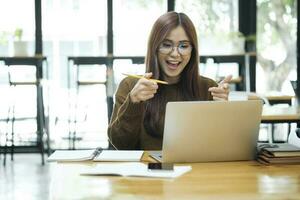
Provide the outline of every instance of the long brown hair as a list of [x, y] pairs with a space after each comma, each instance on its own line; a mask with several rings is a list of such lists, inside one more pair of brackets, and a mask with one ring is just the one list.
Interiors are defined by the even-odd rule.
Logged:
[[[146, 72], [152, 72], [155, 79], [162, 79], [162, 75], [158, 60], [158, 50], [159, 46], [164, 40], [170, 32], [172, 30], [178, 26], [182, 26], [186, 33], [188, 37], [193, 48], [192, 50], [190, 59], [187, 65], [181, 73], [181, 77], [179, 83], [180, 91], [184, 99], [188, 101], [199, 100], [200, 96], [200, 90], [198, 82], [199, 76], [198, 68], [199, 58], [197, 37], [195, 28], [192, 22], [186, 14], [182, 13], [172, 12], [168, 12], [158, 18], [154, 24], [149, 38], [148, 45], [147, 54], [145, 62], [146, 66]], [[158, 90], [154, 97], [146, 102], [146, 106], [144, 122], [144, 126], [148, 134], [157, 137], [161, 137], [163, 133], [158, 133], [159, 122], [159, 118], [161, 114], [165, 112], [166, 101], [163, 97], [162, 92], [166, 86], [162, 86], [160, 85]]]

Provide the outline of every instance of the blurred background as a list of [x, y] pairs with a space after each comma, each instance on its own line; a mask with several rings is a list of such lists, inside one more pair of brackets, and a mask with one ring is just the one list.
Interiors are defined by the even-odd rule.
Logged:
[[[37, 152], [43, 142], [45, 149], [79, 149], [100, 147], [108, 147], [106, 131], [113, 103], [113, 96], [118, 84], [124, 77], [121, 73], [143, 74], [145, 67], [143, 63], [146, 52], [148, 37], [153, 24], [158, 17], [169, 10], [186, 13], [192, 20], [197, 29], [200, 51], [200, 74], [219, 80], [232, 73], [234, 80], [231, 85], [231, 90], [255, 92], [263, 94], [276, 93], [295, 96], [291, 82], [297, 79], [296, 57], [297, 11], [296, 0], [252, 0], [248, 1], [238, 0], [153, 0], [149, 1], [139, 0], [0, 0], [0, 89], [1, 93], [0, 104], [0, 148], [13, 145], [16, 152]], [[267, 139], [262, 133], [261, 140]], [[36, 125], [42, 121], [42, 125]], [[45, 136], [40, 140], [41, 135]]]
[[[262, 142], [291, 143], [300, 145], [300, 130], [295, 131], [300, 121], [297, 97], [300, 93], [300, 69], [297, 49], [300, 44], [297, 38], [300, 33], [298, 12], [299, 6], [297, 0], [0, 0], [0, 199], [55, 199], [56, 194], [63, 193], [69, 199], [79, 199], [76, 193], [95, 199], [94, 193], [103, 199], [120, 197], [118, 191], [122, 192], [128, 198], [136, 198], [136, 194], [128, 192], [128, 185], [132, 186], [132, 181], [128, 179], [83, 177], [76, 173], [73, 180], [67, 175], [73, 173], [70, 163], [64, 165], [46, 162], [47, 155], [58, 149], [90, 149], [98, 147], [107, 148], [108, 144], [106, 132], [114, 101], [114, 94], [120, 82], [124, 77], [122, 73], [143, 74], [145, 70], [144, 62], [150, 30], [156, 19], [167, 11], [184, 12], [190, 17], [196, 28], [200, 50], [199, 73], [220, 82], [227, 75], [232, 74], [230, 99], [248, 99], [251, 95], [265, 101], [264, 108], [269, 109], [270, 113], [281, 115], [288, 124], [274, 118], [261, 125], [258, 140]], [[287, 167], [267, 167], [263, 169], [258, 165], [250, 163], [251, 168], [258, 167], [259, 172], [251, 172], [245, 176], [249, 180], [242, 183], [239, 187], [229, 184], [234, 191], [225, 191], [227, 195], [243, 195], [235, 190], [243, 191], [247, 187], [247, 197], [255, 192], [259, 195], [278, 198], [282, 194], [297, 196], [299, 176]], [[171, 181], [150, 180], [149, 185], [156, 185], [155, 193], [163, 194], [168, 197], [168, 191], [175, 182]], [[244, 174], [242, 169], [236, 177], [231, 169], [226, 177], [226, 182], [240, 183], [239, 176]], [[141, 193], [146, 194], [144, 189], [149, 186], [143, 180]], [[79, 163], [76, 168], [80, 169], [85, 164]], [[205, 187], [200, 193], [211, 188]], [[192, 177], [194, 182], [199, 179]], [[206, 197], [209, 192], [201, 196]]]

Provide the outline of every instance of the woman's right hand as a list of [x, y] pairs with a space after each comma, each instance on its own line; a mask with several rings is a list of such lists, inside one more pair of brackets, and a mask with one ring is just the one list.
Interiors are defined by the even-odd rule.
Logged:
[[154, 95], [157, 91], [158, 87], [157, 83], [150, 80], [147, 80], [152, 77], [152, 73], [145, 73], [144, 78], [139, 79], [138, 81], [132, 90], [131, 89], [130, 95], [131, 101], [134, 103], [138, 103], [142, 101], [145, 101], [154, 97]]

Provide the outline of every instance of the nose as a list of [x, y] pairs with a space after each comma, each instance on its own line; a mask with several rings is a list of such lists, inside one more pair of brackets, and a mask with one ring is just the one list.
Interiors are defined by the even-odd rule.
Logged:
[[171, 52], [170, 55], [173, 56], [179, 56], [180, 54], [178, 50], [178, 47], [173, 47]]

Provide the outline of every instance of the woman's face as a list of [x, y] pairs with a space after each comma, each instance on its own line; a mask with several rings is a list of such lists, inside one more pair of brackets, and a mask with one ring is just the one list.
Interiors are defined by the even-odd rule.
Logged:
[[171, 31], [159, 47], [158, 54], [158, 58], [160, 66], [163, 76], [164, 80], [170, 83], [170, 84], [178, 82], [180, 78], [181, 73], [186, 66], [190, 59], [191, 55], [192, 47], [184, 29], [180, 25]]

